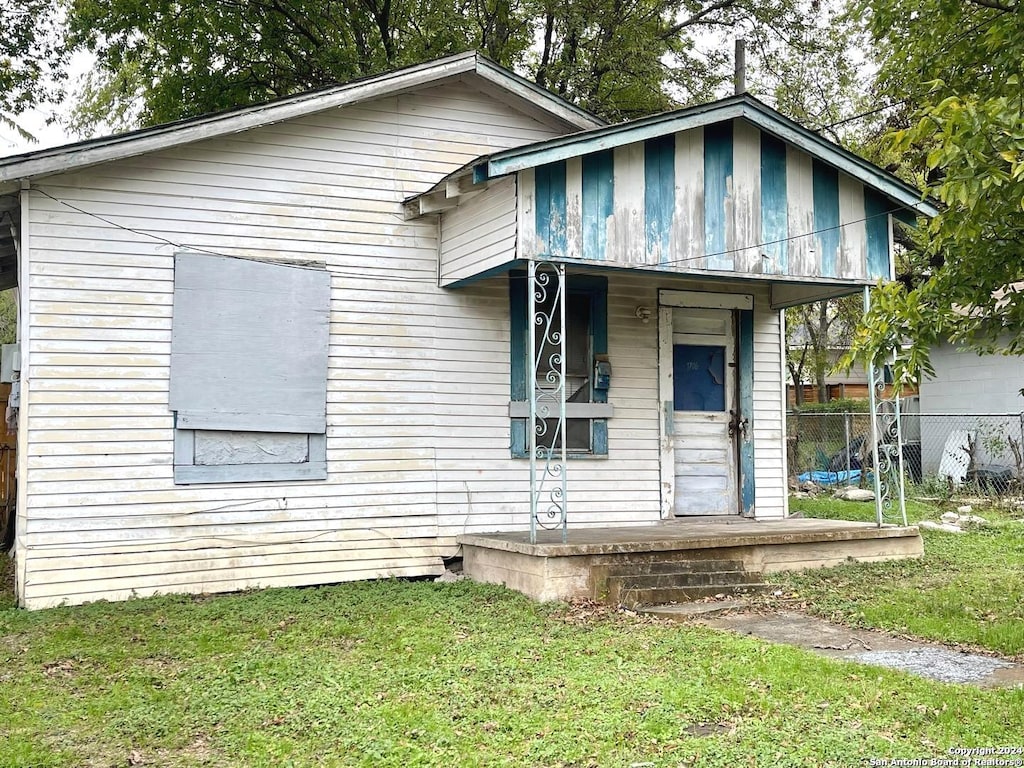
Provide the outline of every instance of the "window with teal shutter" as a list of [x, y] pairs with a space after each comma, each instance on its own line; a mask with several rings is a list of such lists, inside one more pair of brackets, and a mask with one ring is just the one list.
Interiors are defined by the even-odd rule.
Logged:
[[[567, 279], [566, 303], [567, 348], [566, 371], [567, 381], [566, 404], [607, 403], [607, 390], [594, 390], [593, 376], [595, 357], [607, 354], [607, 279], [603, 277], [570, 275]], [[513, 457], [527, 458], [527, 423], [524, 409], [515, 407], [517, 403], [528, 404], [528, 333], [533, 326], [528, 317], [528, 276], [522, 272], [510, 272], [511, 352], [511, 399], [513, 403], [511, 423], [511, 449]], [[608, 454], [607, 418], [568, 418], [566, 425], [567, 452], [572, 457], [603, 456]], [[538, 378], [548, 373], [548, 354], [542, 354]], [[548, 434], [553, 436], [554, 430], [549, 429]]]

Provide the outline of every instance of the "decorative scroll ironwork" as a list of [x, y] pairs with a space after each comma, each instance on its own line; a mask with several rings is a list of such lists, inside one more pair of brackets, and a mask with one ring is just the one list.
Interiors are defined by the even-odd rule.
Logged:
[[528, 266], [528, 313], [530, 329], [528, 334], [530, 413], [527, 431], [530, 466], [531, 513], [530, 542], [535, 543], [538, 529], [561, 530], [563, 542], [567, 540], [566, 489], [566, 314], [565, 267], [547, 262], [531, 261]]
[[[903, 446], [899, 397], [893, 394], [886, 398], [886, 387], [885, 364], [873, 360], [868, 366], [872, 437], [873, 476], [877, 525], [881, 526], [888, 522], [899, 522], [907, 526], [903, 458]], [[869, 288], [864, 289], [864, 308], [866, 313], [870, 305]]]

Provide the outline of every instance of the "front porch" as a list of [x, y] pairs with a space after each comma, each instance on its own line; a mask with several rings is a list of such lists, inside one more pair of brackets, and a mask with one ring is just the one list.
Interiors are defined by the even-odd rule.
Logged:
[[[672, 519], [650, 526], [569, 528], [565, 544], [560, 531], [538, 531], [536, 544], [529, 543], [529, 531], [461, 535], [458, 540], [462, 546], [464, 572], [478, 582], [501, 584], [540, 601], [583, 598], [615, 600], [626, 578], [640, 579], [658, 576], [662, 581], [682, 571], [716, 573], [715, 563], [728, 563], [738, 572], [759, 578], [762, 573], [836, 566], [848, 560], [875, 561], [920, 557], [923, 553], [922, 539], [916, 526], [878, 525], [873, 523], [795, 518], [767, 521], [735, 517]], [[707, 582], [710, 592], [717, 585]]]

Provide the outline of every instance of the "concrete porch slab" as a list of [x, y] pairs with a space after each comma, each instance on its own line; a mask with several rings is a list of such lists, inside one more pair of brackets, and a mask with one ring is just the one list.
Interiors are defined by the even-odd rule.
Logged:
[[602, 599], [609, 574], [652, 563], [704, 560], [737, 561], [751, 574], [834, 566], [850, 560], [873, 561], [920, 557], [923, 553], [922, 539], [916, 526], [878, 526], [871, 523], [810, 519], [758, 521], [741, 518], [689, 518], [642, 526], [569, 529], [567, 542], [562, 543], [560, 532], [539, 531], [537, 544], [530, 544], [528, 531], [460, 535], [457, 541], [462, 545], [464, 572], [476, 581], [501, 584], [541, 601], [580, 598]]

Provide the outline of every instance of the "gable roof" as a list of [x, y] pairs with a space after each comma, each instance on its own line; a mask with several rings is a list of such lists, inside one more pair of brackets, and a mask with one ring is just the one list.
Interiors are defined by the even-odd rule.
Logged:
[[939, 210], [932, 202], [922, 199], [921, 192], [892, 174], [793, 121], [749, 94], [744, 93], [708, 103], [613, 125], [599, 127], [483, 156], [451, 174], [429, 190], [410, 199], [408, 203], [441, 189], [452, 178], [466, 175], [471, 171], [476, 184], [525, 169], [570, 158], [737, 118], [745, 119], [764, 131], [800, 149], [882, 193], [907, 210], [933, 217]]
[[199, 140], [222, 136], [384, 96], [470, 74], [478, 76], [484, 83], [519, 101], [577, 128], [590, 128], [604, 124], [603, 120], [496, 64], [480, 54], [471, 51], [381, 74], [350, 81], [346, 83], [250, 106], [8, 157], [0, 159], [0, 183], [38, 176], [77, 170], [89, 166], [178, 146]]

